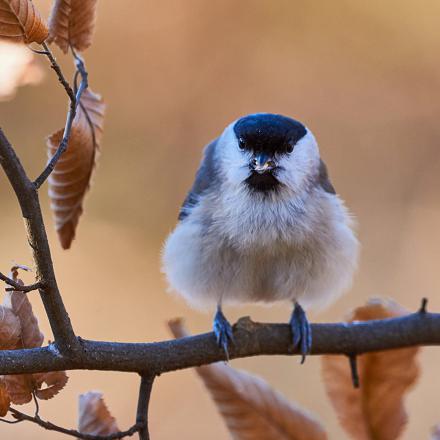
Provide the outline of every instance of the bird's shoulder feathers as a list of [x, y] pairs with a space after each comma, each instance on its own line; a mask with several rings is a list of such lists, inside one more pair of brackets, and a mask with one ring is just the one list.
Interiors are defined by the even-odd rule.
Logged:
[[216, 139], [205, 147], [202, 161], [196, 174], [195, 180], [183, 203], [179, 213], [178, 219], [181, 221], [185, 219], [190, 213], [193, 208], [198, 204], [200, 197], [203, 193], [217, 185], [218, 185], [218, 178], [214, 163], [214, 157], [215, 149], [218, 139]]
[[322, 159], [320, 159], [320, 162], [318, 178], [318, 184], [328, 193], [332, 194], [336, 194], [335, 188], [333, 186], [330, 180], [326, 164], [324, 163]]

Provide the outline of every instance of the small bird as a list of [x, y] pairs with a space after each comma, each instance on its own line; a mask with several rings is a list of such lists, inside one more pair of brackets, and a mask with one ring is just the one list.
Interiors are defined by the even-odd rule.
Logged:
[[181, 295], [195, 308], [217, 307], [213, 326], [217, 341], [228, 357], [228, 346], [233, 340], [232, 328], [222, 311], [223, 304], [291, 302], [294, 308], [289, 322], [292, 332], [292, 344], [302, 355], [302, 362], [310, 352], [312, 343], [311, 329], [305, 311], [311, 305], [323, 305], [334, 299], [350, 286], [357, 263], [358, 241], [353, 231], [353, 220], [330, 182], [326, 166], [320, 157], [318, 145], [312, 133], [305, 125], [291, 118], [276, 114], [258, 113], [240, 118], [228, 126], [219, 137], [205, 147], [203, 158], [194, 182], [180, 210], [179, 222], [166, 241], [163, 251], [163, 268], [171, 289]]

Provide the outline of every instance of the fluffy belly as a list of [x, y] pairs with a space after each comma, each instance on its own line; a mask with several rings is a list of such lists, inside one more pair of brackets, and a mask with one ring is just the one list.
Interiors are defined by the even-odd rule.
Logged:
[[180, 294], [195, 307], [203, 308], [220, 302], [227, 303], [272, 302], [282, 300], [291, 300], [299, 298], [307, 288], [310, 278], [319, 275], [319, 257], [314, 258], [309, 250], [278, 245], [268, 249], [256, 249], [248, 253], [236, 250], [224, 243], [213, 242], [206, 236], [201, 241], [199, 232], [194, 225], [179, 225], [169, 238], [165, 246], [163, 257], [164, 269], [172, 290]]

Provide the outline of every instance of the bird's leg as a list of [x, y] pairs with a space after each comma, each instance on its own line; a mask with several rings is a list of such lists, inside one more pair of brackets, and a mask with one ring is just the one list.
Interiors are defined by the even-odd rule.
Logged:
[[289, 322], [292, 332], [294, 350], [299, 348], [302, 356], [301, 363], [304, 363], [306, 356], [310, 353], [312, 344], [312, 338], [311, 327], [305, 312], [299, 303], [295, 302], [293, 311]]
[[216, 338], [218, 344], [224, 351], [226, 355], [227, 360], [229, 361], [229, 355], [228, 348], [229, 342], [233, 342], [233, 335], [232, 328], [230, 324], [224, 315], [222, 311], [221, 304], [218, 304], [217, 311], [215, 315], [213, 324], [213, 328]]

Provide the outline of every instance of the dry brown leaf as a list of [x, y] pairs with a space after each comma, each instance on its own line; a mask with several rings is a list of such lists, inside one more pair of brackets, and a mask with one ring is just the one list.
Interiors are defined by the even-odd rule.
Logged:
[[15, 42], [23, 42], [27, 44], [34, 42], [41, 43], [48, 37], [48, 30], [44, 21], [41, 17], [38, 11], [30, 0], [0, 0], [0, 38]]
[[[31, 348], [40, 347], [44, 340], [44, 335], [39, 331], [38, 321], [33, 312], [31, 304], [26, 294], [18, 291], [9, 291], [11, 292], [6, 292], [3, 303], [4, 306], [12, 310], [19, 320], [21, 328], [21, 340], [17, 347], [18, 348]], [[21, 285], [24, 285], [23, 280], [18, 279], [16, 270], [12, 272], [12, 278]]]
[[32, 399], [32, 394], [35, 388], [34, 380], [32, 374], [20, 374], [18, 375], [12, 375], [2, 376], [8, 393], [10, 397], [12, 403], [19, 405], [29, 403]]
[[[322, 440], [327, 439], [327, 435], [319, 422], [303, 409], [290, 402], [260, 378], [235, 369], [223, 363], [219, 363], [195, 368], [213, 398], [233, 438], [237, 440]], [[175, 320], [168, 323], [175, 337], [188, 336], [180, 320]]]
[[20, 342], [21, 330], [20, 320], [9, 307], [5, 307], [0, 305], [0, 350], [11, 349], [15, 349]]
[[[34, 374], [8, 375], [0, 377], [1, 383], [3, 383], [11, 400], [14, 404], [25, 404], [32, 400], [32, 394], [34, 391], [38, 398], [47, 400], [55, 396], [66, 385], [68, 378], [64, 371], [54, 372]], [[6, 293], [4, 301], [4, 306], [0, 306], [0, 314], [3, 309], [13, 315], [18, 323], [18, 327], [21, 331], [15, 339], [15, 346], [6, 348], [29, 348], [40, 347], [44, 340], [44, 335], [40, 332], [37, 319], [33, 313], [31, 305], [25, 293], [16, 291]], [[24, 285], [23, 281], [18, 278], [18, 269], [31, 270], [25, 266], [16, 265], [12, 268], [10, 277], [19, 284]], [[2, 330], [2, 323], [0, 320], [0, 338]], [[47, 387], [42, 389], [43, 383], [47, 383]]]
[[97, 0], [55, 0], [51, 13], [49, 21], [49, 35], [48, 42], [55, 42], [61, 49], [65, 54], [71, 44], [75, 50], [83, 51], [91, 45], [96, 19], [96, 12]]
[[3, 379], [0, 376], [0, 417], [4, 417], [7, 413], [9, 409], [11, 401], [9, 394], [7, 390], [6, 385]]
[[[55, 372], [50, 372], [44, 373], [34, 374], [35, 388], [36, 388], [35, 393], [38, 398], [43, 400], [47, 400], [52, 398], [60, 392], [64, 388], [68, 381], [68, 377], [65, 371], [59, 371]], [[47, 387], [43, 388], [42, 389], [43, 383], [46, 383]]]
[[[329, 396], [343, 427], [352, 438], [358, 440], [393, 440], [399, 437], [407, 421], [407, 416], [403, 403], [403, 399], [408, 390], [417, 380], [419, 373], [419, 369], [416, 359], [419, 348], [414, 347], [360, 355], [358, 358], [358, 366], [360, 378], [360, 389], [354, 389], [347, 358], [343, 356], [328, 355], [322, 357], [322, 367], [323, 379]], [[372, 300], [365, 306], [357, 308], [348, 319], [349, 322], [389, 318], [403, 315], [407, 313], [402, 307], [391, 301]]]
[[119, 431], [115, 418], [110, 413], [104, 401], [101, 393], [97, 392], [89, 392], [79, 396], [79, 408], [78, 431], [86, 434], [106, 436], [115, 433]]
[[[55, 225], [61, 244], [64, 249], [70, 248], [81, 215], [83, 211], [83, 200], [86, 192], [89, 187], [96, 156], [102, 136], [103, 122], [105, 106], [100, 96], [87, 89], [83, 93], [81, 100], [82, 107], [78, 107], [78, 111], [73, 123], [71, 135], [67, 149], [61, 157], [49, 178], [49, 196], [51, 200], [51, 207], [54, 213]], [[56, 151], [63, 136], [63, 130], [59, 130], [48, 138], [48, 154], [50, 159]], [[89, 118], [93, 128], [89, 125]]]
[[[68, 382], [68, 377], [64, 371], [57, 371], [59, 372], [54, 372], [31, 374], [11, 375], [3, 376], [3, 380], [11, 400], [15, 404], [24, 404], [30, 402], [33, 396], [32, 394], [34, 391], [37, 398], [44, 400], [51, 399], [61, 391]], [[48, 386], [42, 389], [42, 387], [45, 382]]]

